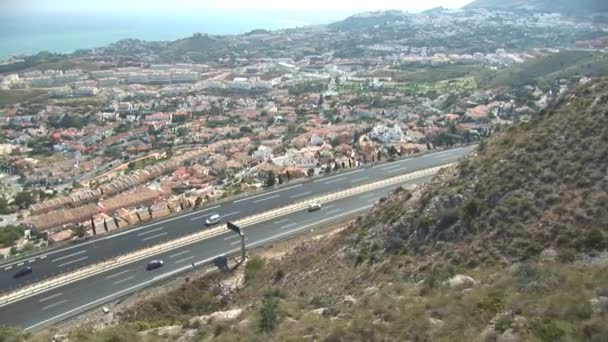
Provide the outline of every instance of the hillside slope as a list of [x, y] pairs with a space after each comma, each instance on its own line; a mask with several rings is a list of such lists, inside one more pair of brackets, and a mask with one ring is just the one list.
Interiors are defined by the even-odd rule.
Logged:
[[501, 0], [476, 0], [464, 7], [468, 9], [481, 8], [492, 10], [507, 10], [511, 11], [520, 10], [527, 10], [543, 12], [559, 12], [567, 14], [578, 14], [604, 12], [608, 11], [608, 5], [605, 1], [599, 0], [511, 0], [507, 1]]
[[[507, 128], [479, 146], [479, 152], [456, 167], [441, 172], [428, 186], [414, 189], [397, 189], [341, 232], [303, 243], [279, 260], [265, 260], [254, 256], [242, 271], [226, 275], [218, 274], [185, 284], [154, 299], [145, 300], [118, 315], [118, 326], [96, 330], [86, 325], [69, 333], [77, 341], [171, 341], [484, 341], [605, 341], [608, 334], [608, 112], [608, 79], [592, 81], [561, 100], [552, 110], [543, 113], [530, 122]], [[15, 331], [4, 331], [2, 336], [20, 335]]]

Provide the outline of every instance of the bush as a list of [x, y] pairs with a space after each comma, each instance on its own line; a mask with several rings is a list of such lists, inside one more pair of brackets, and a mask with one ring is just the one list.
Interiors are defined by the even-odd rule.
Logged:
[[440, 229], [444, 229], [448, 228], [454, 224], [459, 220], [459, 213], [457, 209], [451, 208], [453, 209], [444, 209], [441, 213], [440, 219], [438, 227]]
[[264, 332], [269, 332], [275, 329], [275, 328], [279, 322], [280, 315], [279, 302], [279, 298], [272, 296], [265, 296], [261, 303], [260, 312], [260, 318], [259, 325], [260, 329]]
[[555, 322], [549, 319], [534, 320], [531, 325], [531, 330], [534, 335], [544, 342], [555, 342], [560, 340], [565, 335], [565, 331], [558, 326]]
[[595, 228], [588, 233], [588, 234], [584, 241], [584, 246], [586, 249], [597, 250], [602, 250], [607, 247], [606, 246], [606, 242], [603, 234], [599, 229]]
[[8, 247], [10, 246], [17, 240], [21, 237], [21, 230], [19, 227], [15, 226], [6, 226], [4, 227], [0, 227], [0, 246], [3, 247]]
[[256, 274], [258, 273], [264, 268], [265, 264], [265, 259], [258, 257], [253, 257], [248, 261], [246, 265], [244, 274], [245, 276], [245, 281], [249, 281], [255, 278]]

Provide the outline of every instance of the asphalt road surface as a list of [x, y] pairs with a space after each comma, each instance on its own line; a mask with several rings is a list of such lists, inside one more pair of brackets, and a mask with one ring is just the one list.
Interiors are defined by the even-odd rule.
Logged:
[[[214, 213], [220, 214], [223, 221], [234, 220], [321, 195], [423, 169], [456, 161], [474, 149], [474, 145], [422, 155], [378, 165], [349, 169], [337, 174], [319, 178], [302, 183], [295, 184], [233, 200], [207, 206], [196, 210], [186, 210], [174, 216], [73, 245], [49, 250], [26, 259], [0, 264], [0, 292], [4, 292], [91, 264], [193, 233], [204, 228], [204, 219]], [[29, 265], [33, 270], [32, 274], [19, 278], [13, 278], [16, 270]]]
[[[191, 270], [195, 267], [211, 264], [216, 257], [240, 252], [240, 238], [236, 233], [228, 232], [200, 242], [163, 253], [150, 258], [119, 267], [96, 275], [8, 305], [0, 308], [0, 325], [17, 326], [30, 330], [37, 330], [69, 318], [113, 300], [137, 291], [163, 280]], [[248, 248], [262, 246], [317, 227], [345, 220], [363, 213], [370, 208], [376, 201], [399, 185], [392, 185], [352, 197], [342, 199], [324, 204], [321, 210], [313, 212], [303, 210], [281, 217], [245, 228], [246, 244]], [[152, 271], [146, 270], [147, 262], [154, 260], [164, 260], [164, 266]], [[405, 185], [420, 184], [429, 180], [433, 176], [424, 176], [402, 183]]]

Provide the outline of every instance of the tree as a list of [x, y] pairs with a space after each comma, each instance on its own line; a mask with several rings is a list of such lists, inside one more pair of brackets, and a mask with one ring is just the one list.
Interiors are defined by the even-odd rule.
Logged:
[[307, 171], [307, 175], [311, 177], [312, 176], [314, 175], [315, 171], [315, 169], [313, 168], [309, 168]]
[[394, 156], [398, 155], [398, 150], [394, 147], [396, 146], [391, 145], [388, 149], [389, 156], [392, 157], [396, 157]]
[[274, 172], [273, 171], [269, 171], [267, 175], [266, 184], [266, 186], [270, 187], [274, 186], [276, 181]]
[[30, 193], [26, 191], [21, 191], [23, 192], [19, 192], [15, 197], [14, 196], [13, 203], [19, 207], [19, 209], [25, 209], [27, 208], [34, 203], [34, 199]]
[[8, 203], [8, 201], [2, 196], [0, 196], [0, 215], [5, 215], [10, 213], [10, 209]]
[[177, 136], [182, 137], [188, 135], [189, 131], [188, 129], [184, 127], [181, 127], [177, 129]]

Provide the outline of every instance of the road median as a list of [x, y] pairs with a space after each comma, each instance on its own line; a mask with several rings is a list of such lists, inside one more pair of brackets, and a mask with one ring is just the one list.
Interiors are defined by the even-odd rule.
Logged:
[[[223, 225], [202, 231], [123, 255], [67, 273], [27, 286], [5, 294], [0, 297], [0, 307], [5, 306], [23, 299], [37, 295], [100, 273], [104, 272], [160, 254], [230, 232], [224, 223]], [[454, 164], [445, 164], [441, 166], [429, 168], [367, 184], [305, 200], [265, 212], [240, 219], [232, 222], [243, 228], [264, 222], [305, 209], [312, 203], [317, 202], [322, 204], [353, 196], [385, 187], [402, 183], [406, 181], [431, 175], [437, 173], [440, 169]]]

